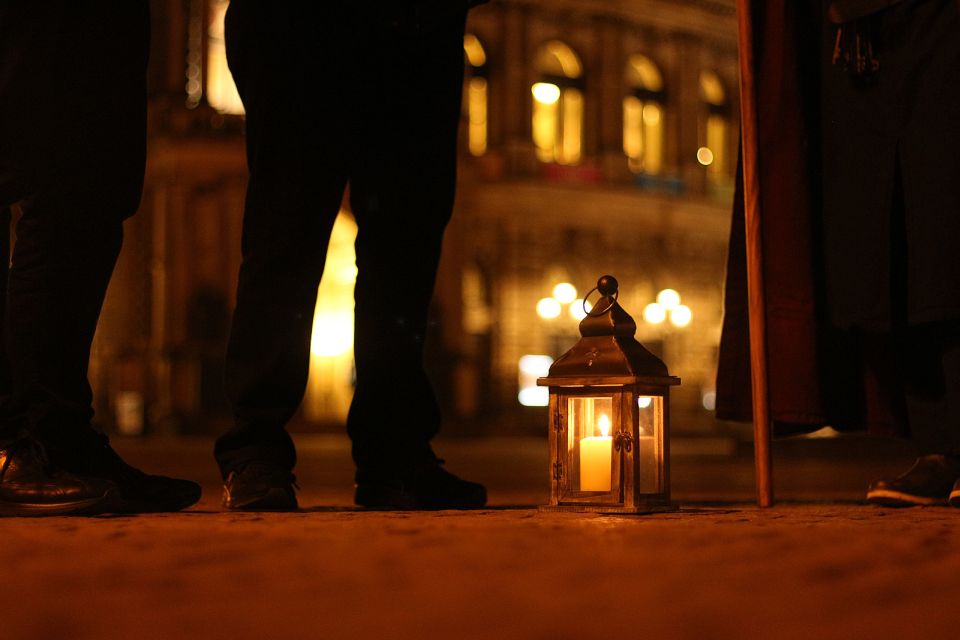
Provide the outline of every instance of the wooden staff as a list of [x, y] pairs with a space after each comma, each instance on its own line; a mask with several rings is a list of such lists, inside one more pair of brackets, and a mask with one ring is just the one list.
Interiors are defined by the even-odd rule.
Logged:
[[750, 0], [737, 0], [741, 104], [742, 153], [746, 231], [746, 250], [753, 417], [755, 465], [758, 506], [769, 507], [773, 504], [771, 437], [767, 367], [766, 329], [758, 152], [758, 124], [753, 42], [753, 27]]

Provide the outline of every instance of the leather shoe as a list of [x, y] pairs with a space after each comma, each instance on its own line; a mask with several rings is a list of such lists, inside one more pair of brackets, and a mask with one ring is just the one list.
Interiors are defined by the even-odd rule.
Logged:
[[271, 463], [255, 461], [242, 465], [239, 469], [229, 472], [223, 488], [223, 508], [234, 511], [295, 511], [299, 508], [295, 492], [299, 487], [293, 474], [288, 470]]
[[908, 471], [893, 479], [882, 479], [873, 482], [868, 489], [867, 501], [873, 504], [897, 507], [946, 505], [951, 496], [953, 488], [960, 477], [960, 464], [956, 457], [939, 454], [921, 456]]
[[949, 504], [954, 507], [960, 507], [960, 480], [957, 480], [953, 486], [949, 496]]
[[110, 445], [108, 437], [91, 429], [68, 448], [48, 448], [55, 463], [68, 471], [86, 477], [99, 478], [113, 482], [119, 490], [120, 501], [114, 512], [119, 513], [150, 513], [179, 511], [195, 504], [201, 498], [201, 486], [195, 482], [146, 473], [126, 463]]
[[398, 472], [386, 472], [378, 470], [358, 470], [355, 497], [355, 503], [360, 506], [378, 509], [423, 510], [468, 509], [482, 508], [486, 504], [487, 496], [485, 487], [480, 484], [464, 480], [442, 468], [443, 460], [436, 459]]
[[25, 436], [0, 450], [0, 515], [18, 516], [89, 515], [107, 512], [115, 509], [119, 499], [119, 491], [114, 483], [98, 479], [82, 477], [52, 468], [42, 444], [31, 438]]

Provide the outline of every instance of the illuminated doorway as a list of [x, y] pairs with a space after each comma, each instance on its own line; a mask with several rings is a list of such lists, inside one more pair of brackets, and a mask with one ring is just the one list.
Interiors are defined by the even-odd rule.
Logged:
[[308, 421], [320, 423], [345, 423], [353, 391], [354, 286], [357, 273], [354, 244], [357, 233], [357, 225], [350, 214], [340, 211], [331, 234], [322, 281], [319, 286], [313, 324], [308, 384], [303, 403], [303, 415]]

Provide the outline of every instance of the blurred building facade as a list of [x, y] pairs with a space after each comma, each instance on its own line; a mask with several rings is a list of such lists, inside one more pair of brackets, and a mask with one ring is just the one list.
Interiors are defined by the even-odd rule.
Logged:
[[[716, 432], [710, 408], [721, 316], [722, 283], [738, 134], [736, 24], [733, 0], [495, 0], [471, 12], [464, 43], [466, 67], [459, 188], [437, 284], [427, 359], [454, 430], [473, 433], [540, 432], [544, 414], [530, 380], [575, 341], [584, 297], [603, 273], [615, 274], [621, 283], [620, 303], [637, 319], [639, 340], [661, 355], [684, 382], [674, 400], [674, 425], [680, 432]], [[91, 365], [99, 421], [124, 433], [218, 431], [229, 416], [222, 394], [222, 361], [240, 258], [240, 233], [246, 177], [242, 109], [225, 64], [222, 22], [227, 0], [153, 0], [148, 172], [141, 210], [127, 225], [125, 245], [103, 313]], [[335, 229], [316, 314], [310, 382], [300, 421], [305, 429], [337, 428], [344, 418], [351, 393], [352, 285], [356, 272], [351, 248], [356, 226], [345, 209]]]

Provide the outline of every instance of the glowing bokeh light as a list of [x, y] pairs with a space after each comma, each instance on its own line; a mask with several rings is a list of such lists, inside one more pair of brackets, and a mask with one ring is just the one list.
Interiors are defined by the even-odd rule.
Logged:
[[535, 100], [542, 104], [554, 104], [558, 102], [561, 94], [560, 89], [557, 85], [550, 83], [539, 82], [532, 85], [531, 91]]
[[543, 298], [539, 300], [536, 306], [536, 311], [539, 316], [544, 319], [553, 319], [558, 317], [562, 311], [562, 307], [559, 301], [551, 297], [552, 298]]
[[671, 310], [670, 315], [671, 323], [678, 327], [684, 327], [690, 324], [692, 317], [692, 312], [690, 308], [685, 305], [679, 305]]
[[664, 289], [658, 293], [656, 300], [657, 303], [669, 311], [673, 309], [680, 304], [680, 295], [676, 290], [670, 289]]
[[553, 362], [553, 358], [547, 355], [523, 355], [519, 360], [519, 371], [523, 374], [529, 375], [535, 377], [544, 377], [548, 375], [549, 368]]
[[583, 320], [592, 307], [590, 303], [578, 298], [571, 302], [569, 308], [569, 313], [572, 318], [578, 321]]
[[643, 309], [643, 318], [647, 323], [656, 325], [662, 323], [666, 318], [667, 311], [664, 307], [657, 303], [650, 303]]
[[574, 301], [577, 297], [577, 290], [571, 283], [565, 282], [561, 282], [554, 287], [552, 293], [553, 297], [562, 304], [568, 304]]

